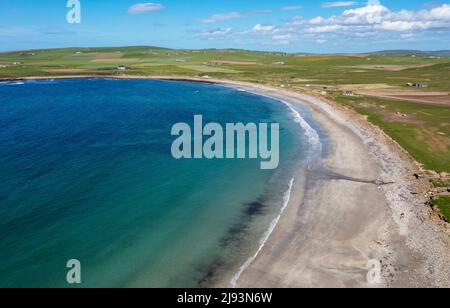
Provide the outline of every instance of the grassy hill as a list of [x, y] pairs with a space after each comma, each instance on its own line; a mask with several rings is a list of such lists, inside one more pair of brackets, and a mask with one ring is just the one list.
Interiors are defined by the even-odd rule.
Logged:
[[384, 51], [380, 51], [372, 53], [372, 54], [385, 55], [410, 56], [415, 55], [433, 57], [450, 57], [450, 50], [429, 51], [409, 50], [388, 50]]

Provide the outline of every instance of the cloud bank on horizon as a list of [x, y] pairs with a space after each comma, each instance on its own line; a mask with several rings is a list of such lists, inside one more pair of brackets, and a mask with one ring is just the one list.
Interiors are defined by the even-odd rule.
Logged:
[[229, 0], [225, 2], [210, 2], [202, 0], [159, 0], [139, 3], [135, 0], [106, 2], [95, 0], [81, 0], [83, 11], [83, 23], [77, 26], [70, 26], [65, 23], [65, 5], [57, 6], [50, 0], [42, 0], [32, 7], [27, 0], [17, 0], [13, 2], [1, 1], [0, 6], [0, 50], [84, 46], [152, 45], [176, 48], [237, 48], [302, 52], [357, 52], [387, 49], [447, 49], [450, 44], [450, 3], [446, 1], [409, 0], [329, 1], [314, 3], [297, 0], [273, 0], [251, 1]]
[[[269, 44], [276, 45], [296, 44], [308, 40], [314, 40], [321, 45], [331, 40], [348, 39], [362, 42], [369, 39], [373, 42], [392, 39], [410, 41], [419, 40], [423, 35], [432, 36], [436, 33], [449, 35], [450, 25], [450, 4], [443, 4], [433, 8], [414, 11], [404, 9], [397, 11], [393, 11], [386, 7], [378, 0], [369, 0], [365, 5], [358, 8], [346, 9], [341, 14], [328, 17], [317, 16], [313, 18], [304, 18], [300, 15], [292, 17], [288, 21], [278, 24], [257, 24], [250, 29], [244, 30], [236, 30], [228, 27], [225, 32], [222, 28], [202, 31], [203, 37], [208, 40], [229, 39], [236, 37], [265, 41]], [[325, 8], [355, 6], [357, 2], [328, 2], [321, 5]]]

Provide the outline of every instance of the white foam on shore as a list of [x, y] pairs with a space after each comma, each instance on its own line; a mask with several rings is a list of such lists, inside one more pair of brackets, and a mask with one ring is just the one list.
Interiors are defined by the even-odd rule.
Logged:
[[289, 184], [289, 189], [285, 193], [283, 199], [283, 206], [280, 211], [279, 215], [273, 220], [269, 228], [261, 239], [259, 248], [258, 249], [254, 256], [250, 257], [241, 267], [239, 271], [232, 279], [229, 284], [229, 288], [235, 288], [238, 281], [242, 274], [253, 262], [258, 256], [271, 236], [289, 203], [293, 186], [295, 180], [296, 179], [292, 178]]
[[301, 116], [300, 112], [295, 109], [291, 104], [285, 101], [281, 100], [280, 101], [288, 107], [294, 118], [295, 122], [296, 122], [301, 126], [304, 131], [309, 143], [314, 146], [321, 146], [322, 144], [320, 140], [320, 137], [317, 131], [311, 127], [307, 121]]
[[9, 86], [25, 85], [32, 84], [50, 84], [55, 83], [56, 80], [54, 79], [28, 79], [30, 80], [26, 80], [8, 81], [4, 81], [0, 82], [0, 85]]
[[[316, 158], [321, 155], [323, 146], [318, 132], [314, 129], [290, 103], [272, 96], [246, 90], [245, 89], [237, 88], [238, 91], [250, 93], [278, 101], [287, 106], [294, 119], [295, 122], [299, 124], [312, 147], [310, 153]], [[269, 228], [261, 239], [259, 248], [258, 249], [254, 256], [250, 257], [241, 267], [229, 283], [229, 288], [235, 288], [238, 281], [243, 273], [253, 262], [259, 255], [272, 234], [288, 205], [291, 197], [292, 188], [296, 178], [292, 178], [289, 184], [289, 188], [285, 193], [283, 199], [283, 205], [278, 216], [273, 220]]]
[[21, 81], [16, 81], [12, 82], [8, 81], [6, 82], [1, 82], [0, 84], [2, 85], [9, 86], [20, 85], [24, 85], [25, 83]]
[[300, 125], [304, 131], [309, 143], [314, 147], [318, 146], [322, 147], [322, 145], [319, 134], [315, 129], [311, 127], [307, 121], [303, 118], [299, 111], [296, 110], [291, 103], [275, 97], [261, 93], [255, 92], [248, 90], [240, 88], [235, 88], [237, 91], [250, 93], [259, 96], [269, 98], [273, 100], [278, 101], [287, 106], [294, 118], [294, 121]]

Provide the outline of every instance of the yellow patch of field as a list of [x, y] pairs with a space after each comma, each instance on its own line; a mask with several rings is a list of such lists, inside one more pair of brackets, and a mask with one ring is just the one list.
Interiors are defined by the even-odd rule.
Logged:
[[397, 100], [420, 103], [441, 106], [450, 106], [450, 94], [447, 92], [412, 90], [407, 90], [397, 87], [384, 84], [352, 84], [348, 85], [342, 85], [338, 88], [341, 90], [349, 90], [355, 92], [356, 94], [380, 98]]
[[349, 56], [353, 57], [364, 58], [368, 57], [371, 55], [369, 54], [350, 54]]
[[370, 90], [360, 90], [356, 92], [359, 94], [381, 98], [399, 100], [426, 104], [440, 106], [450, 106], [450, 96], [448, 92], [426, 91], [418, 91], [398, 89], [392, 88], [388, 89], [384, 89]]
[[344, 90], [359, 91], [373, 90], [388, 89], [401, 90], [400, 88], [388, 85], [383, 83], [378, 83], [380, 84], [347, 84], [341, 85], [339, 86], [340, 90]]

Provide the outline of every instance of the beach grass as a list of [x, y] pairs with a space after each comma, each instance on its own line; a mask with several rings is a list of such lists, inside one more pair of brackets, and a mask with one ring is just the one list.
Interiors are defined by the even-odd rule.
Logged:
[[433, 204], [438, 207], [441, 213], [445, 216], [448, 221], [450, 221], [450, 196], [442, 196], [437, 199], [432, 201]]
[[[11, 78], [41, 76], [113, 76], [123, 74], [137, 76], [167, 76], [208, 77], [272, 85], [302, 91], [327, 89], [326, 96], [368, 117], [369, 121], [381, 128], [396, 141], [427, 169], [442, 172], [450, 172], [450, 108], [445, 106], [364, 96], [360, 97], [345, 97], [340, 95], [343, 89], [355, 87], [364, 87], [375, 89], [382, 87], [414, 91], [405, 84], [412, 82], [425, 82], [429, 85], [425, 91], [450, 91], [450, 58], [413, 55], [383, 55], [379, 54], [357, 55], [324, 55], [290, 54], [278, 52], [262, 52], [231, 49], [180, 50], [143, 46], [114, 48], [73, 48], [23, 51], [0, 53], [0, 64], [7, 67], [0, 67], [0, 77]], [[116, 68], [121, 65], [128, 66], [128, 70], [120, 71]]]
[[431, 179], [430, 181], [433, 186], [439, 188], [443, 188], [450, 187], [450, 180], [435, 179]]

